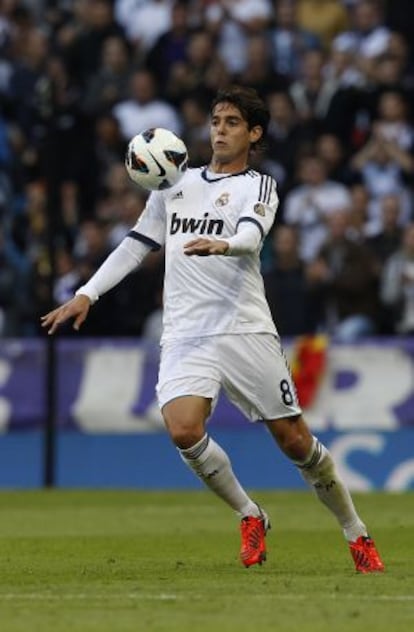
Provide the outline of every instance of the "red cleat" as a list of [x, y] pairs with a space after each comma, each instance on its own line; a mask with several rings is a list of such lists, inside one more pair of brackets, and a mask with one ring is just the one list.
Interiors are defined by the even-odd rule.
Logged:
[[260, 517], [248, 516], [242, 519], [240, 527], [241, 531], [241, 544], [240, 557], [243, 564], [247, 568], [255, 564], [261, 565], [266, 559], [266, 546], [265, 539], [266, 533], [270, 526], [269, 520], [265, 514]]
[[354, 561], [357, 572], [363, 573], [380, 572], [384, 571], [384, 565], [375, 546], [374, 541], [369, 537], [360, 536], [355, 542], [349, 542], [350, 551]]

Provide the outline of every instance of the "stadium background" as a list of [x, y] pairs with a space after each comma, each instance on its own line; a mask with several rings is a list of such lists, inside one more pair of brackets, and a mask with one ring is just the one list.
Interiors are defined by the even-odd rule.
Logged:
[[[410, 490], [414, 488], [414, 263], [413, 190], [414, 156], [413, 97], [414, 84], [412, 39], [414, 12], [411, 1], [323, 0], [245, 0], [233, 1], [106, 0], [5, 0], [0, 11], [0, 486], [37, 488], [45, 483], [65, 487], [187, 488], [199, 485], [181, 462], [162, 429], [154, 399], [161, 306], [162, 256], [152, 255], [143, 267], [97, 303], [80, 335], [67, 328], [50, 341], [39, 328], [39, 318], [53, 303], [65, 300], [94, 271], [132, 225], [143, 208], [145, 197], [127, 178], [123, 163], [126, 142], [138, 130], [152, 125], [175, 129], [186, 140], [193, 166], [208, 161], [208, 102], [216, 89], [233, 82], [254, 86], [269, 103], [272, 117], [265, 153], [253, 157], [253, 166], [276, 176], [281, 200], [278, 221], [263, 250], [263, 273], [274, 317], [285, 342], [304, 409], [313, 429], [330, 447], [352, 489]], [[261, 427], [252, 427], [222, 400], [211, 423], [211, 430], [229, 450], [241, 479], [248, 487], [295, 488], [303, 484], [284, 457], [275, 455], [271, 441]]]

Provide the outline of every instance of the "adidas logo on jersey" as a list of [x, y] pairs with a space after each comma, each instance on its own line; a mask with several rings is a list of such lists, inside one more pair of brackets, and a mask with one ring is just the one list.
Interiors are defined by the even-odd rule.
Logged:
[[196, 233], [199, 235], [206, 234], [210, 235], [214, 234], [219, 235], [223, 232], [224, 222], [220, 219], [213, 219], [208, 217], [208, 212], [204, 213], [203, 218], [186, 217], [182, 218], [179, 217], [175, 211], [171, 216], [170, 234], [172, 235], [179, 232], [186, 233]]
[[183, 199], [183, 192], [180, 190], [172, 196], [171, 200], [182, 199]]

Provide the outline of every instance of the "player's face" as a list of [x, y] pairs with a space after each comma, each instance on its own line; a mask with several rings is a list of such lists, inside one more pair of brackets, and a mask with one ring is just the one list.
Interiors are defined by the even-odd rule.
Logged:
[[224, 102], [216, 105], [213, 111], [211, 119], [210, 135], [213, 152], [212, 164], [212, 168], [216, 170], [237, 171], [244, 169], [246, 166], [251, 143], [256, 142], [262, 136], [262, 130], [260, 126], [256, 126], [249, 130], [247, 122], [242, 116], [237, 107], [229, 103]]

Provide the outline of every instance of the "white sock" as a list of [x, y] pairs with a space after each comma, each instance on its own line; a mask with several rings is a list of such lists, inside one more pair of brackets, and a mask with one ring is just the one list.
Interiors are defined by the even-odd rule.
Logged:
[[210, 437], [206, 434], [200, 441], [190, 448], [186, 449], [178, 449], [183, 460], [212, 491], [243, 517], [246, 516], [261, 516], [257, 503], [250, 499], [238, 481], [233, 472], [229, 458], [223, 449]]
[[312, 449], [308, 457], [304, 463], [296, 463], [304, 479], [312, 486], [313, 486], [318, 497], [330, 510], [336, 517], [343, 530], [345, 538], [349, 541], [354, 541], [360, 536], [367, 536], [367, 530], [365, 525], [358, 516], [350, 494], [347, 488], [338, 473], [331, 455], [327, 448], [314, 437]]

